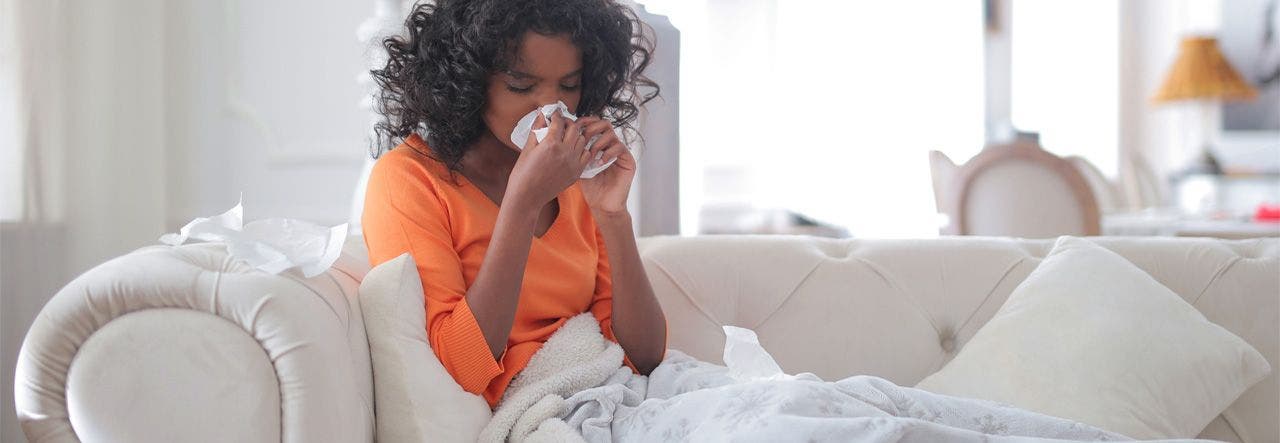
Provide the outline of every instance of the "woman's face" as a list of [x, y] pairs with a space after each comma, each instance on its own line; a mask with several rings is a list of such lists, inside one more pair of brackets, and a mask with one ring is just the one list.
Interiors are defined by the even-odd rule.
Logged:
[[484, 122], [495, 137], [514, 151], [520, 148], [511, 144], [509, 136], [519, 120], [531, 111], [543, 105], [563, 101], [572, 112], [576, 112], [581, 95], [582, 59], [581, 52], [571, 41], [567, 35], [543, 35], [528, 31], [521, 40], [514, 62], [509, 70], [497, 73], [490, 78], [487, 90], [487, 100], [483, 115]]

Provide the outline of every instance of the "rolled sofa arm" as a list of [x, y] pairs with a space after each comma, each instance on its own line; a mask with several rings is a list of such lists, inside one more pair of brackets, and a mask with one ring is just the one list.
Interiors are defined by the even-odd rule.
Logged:
[[368, 269], [361, 254], [345, 254], [332, 270], [310, 279], [290, 272], [272, 276], [231, 259], [220, 244], [146, 247], [99, 265], [72, 281], [46, 304], [27, 333], [17, 363], [15, 382], [16, 410], [24, 432], [31, 442], [104, 441], [368, 442], [373, 440], [373, 396], [368, 346], [356, 296], [360, 279]]

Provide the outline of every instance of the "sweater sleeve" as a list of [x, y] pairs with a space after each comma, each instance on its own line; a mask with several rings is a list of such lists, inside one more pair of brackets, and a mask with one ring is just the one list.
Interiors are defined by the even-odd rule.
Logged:
[[413, 257], [423, 286], [428, 340], [433, 351], [447, 370], [464, 390], [481, 395], [491, 381], [505, 371], [500, 362], [494, 358], [482, 332], [465, 299], [466, 287], [461, 261], [453, 245], [447, 209], [439, 197], [427, 172], [408, 158], [386, 156], [375, 165], [369, 179], [362, 223], [371, 262], [376, 265], [407, 252]]

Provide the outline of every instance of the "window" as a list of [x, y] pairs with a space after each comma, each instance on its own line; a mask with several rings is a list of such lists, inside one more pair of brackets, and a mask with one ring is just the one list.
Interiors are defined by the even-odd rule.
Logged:
[[1047, 150], [1061, 156], [1077, 155], [1085, 158], [1111, 177], [1118, 175], [1119, 148], [1118, 115], [1119, 99], [1119, 3], [1102, 2], [1085, 4], [1068, 0], [1017, 0], [1012, 4], [1011, 57], [1011, 121], [1018, 130], [1039, 132], [1041, 145]]
[[706, 206], [741, 204], [792, 211], [822, 222], [840, 225], [859, 237], [915, 237], [937, 235], [938, 225], [933, 201], [927, 151], [935, 149], [962, 160], [978, 152], [983, 142], [982, 3], [933, 0], [882, 2], [658, 0], [644, 2], [651, 12], [667, 15], [681, 32], [681, 232], [697, 233], [699, 211]]

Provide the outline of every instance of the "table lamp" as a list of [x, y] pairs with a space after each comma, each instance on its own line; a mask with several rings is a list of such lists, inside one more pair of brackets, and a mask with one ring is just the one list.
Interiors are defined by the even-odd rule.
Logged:
[[1168, 73], [1162, 85], [1152, 98], [1153, 102], [1159, 104], [1193, 101], [1201, 116], [1201, 129], [1197, 155], [1185, 172], [1221, 174], [1222, 170], [1210, 150], [1212, 142], [1210, 135], [1216, 124], [1214, 108], [1220, 101], [1251, 100], [1257, 96], [1257, 91], [1232, 67], [1219, 50], [1216, 38], [1204, 36], [1190, 36], [1182, 40], [1177, 58]]

